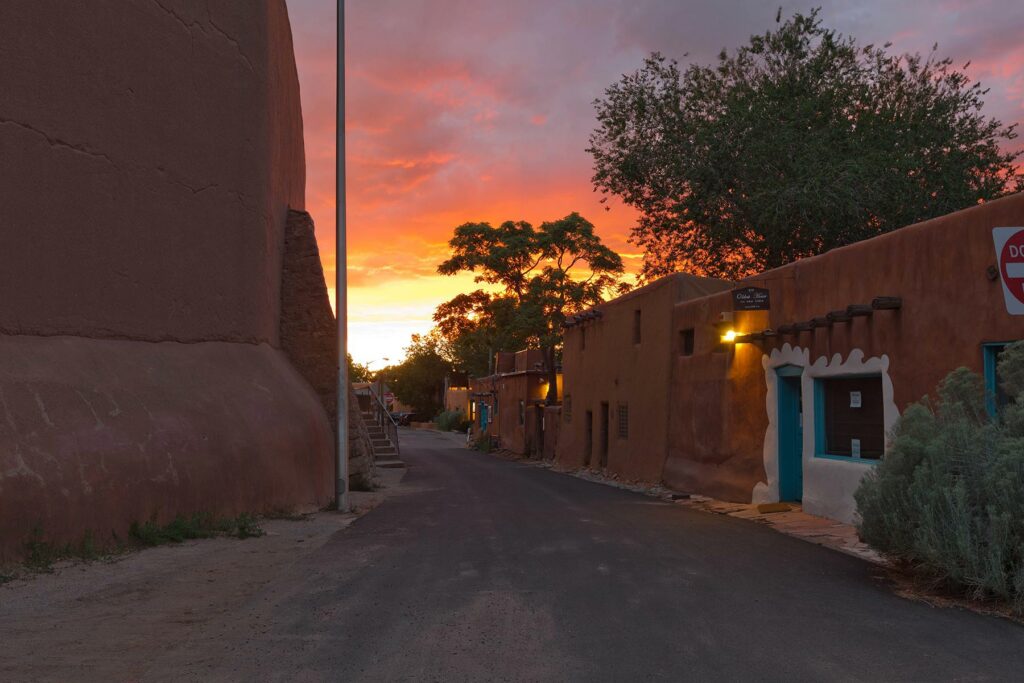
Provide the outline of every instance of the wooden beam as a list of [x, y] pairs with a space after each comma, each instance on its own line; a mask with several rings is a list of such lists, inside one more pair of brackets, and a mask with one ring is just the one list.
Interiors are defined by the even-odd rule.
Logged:
[[881, 296], [873, 299], [871, 305], [874, 310], [897, 310], [901, 308], [902, 304], [902, 300], [900, 297], [886, 296]]
[[860, 317], [872, 315], [873, 311], [872, 307], [870, 305], [858, 304], [852, 304], [847, 307], [846, 312], [852, 317]]
[[828, 318], [832, 323], [841, 322], [847, 322], [851, 320], [852, 316], [848, 314], [846, 310], [839, 310], [835, 311], [832, 311], [826, 314], [826, 318]]

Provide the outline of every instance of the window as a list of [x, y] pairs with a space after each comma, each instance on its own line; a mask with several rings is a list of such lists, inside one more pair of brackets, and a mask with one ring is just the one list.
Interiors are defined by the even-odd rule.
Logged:
[[572, 417], [572, 398], [569, 394], [564, 397], [562, 409], [565, 423], [571, 423]]
[[518, 400], [518, 421], [519, 425], [523, 425], [525, 422], [525, 404], [523, 400]]
[[1002, 383], [998, 371], [998, 362], [1003, 351], [1010, 343], [988, 343], [983, 345], [983, 356], [984, 376], [986, 392], [986, 407], [990, 415], [994, 417], [998, 412], [1012, 401], [1011, 397], [1007, 396], [1002, 387]]
[[880, 376], [857, 376], [820, 379], [816, 381], [815, 405], [816, 423], [815, 427], [816, 453], [819, 457], [838, 457], [854, 459], [877, 460], [883, 456], [885, 445], [884, 413], [882, 400], [882, 381]]
[[475, 421], [476, 417], [476, 403], [470, 400], [469, 405], [469, 421]]
[[640, 344], [642, 337], [642, 312], [639, 308], [634, 311], [633, 330], [633, 344]]
[[629, 433], [629, 409], [627, 403], [619, 403], [617, 411], [617, 430], [619, 439], [628, 439]]
[[684, 356], [691, 356], [694, 352], [694, 328], [689, 328], [680, 331], [680, 354]]

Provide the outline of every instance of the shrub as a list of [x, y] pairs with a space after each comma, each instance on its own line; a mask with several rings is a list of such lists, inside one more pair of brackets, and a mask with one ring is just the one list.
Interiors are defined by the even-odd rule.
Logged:
[[1017, 613], [1024, 611], [1024, 342], [1017, 342], [1004, 350], [998, 367], [1003, 389], [1012, 401], [993, 418], [986, 412], [984, 384], [980, 377], [963, 367], [953, 371], [939, 385], [935, 402], [927, 397], [907, 408], [895, 427], [886, 457], [866, 476], [855, 495], [860, 518], [859, 531], [865, 541], [888, 556], [907, 563], [936, 580], [975, 599], [996, 598], [1011, 601]]
[[441, 412], [438, 416], [434, 418], [434, 422], [438, 429], [442, 431], [455, 431], [464, 432], [472, 425], [471, 421], [467, 420], [464, 414], [461, 410]]

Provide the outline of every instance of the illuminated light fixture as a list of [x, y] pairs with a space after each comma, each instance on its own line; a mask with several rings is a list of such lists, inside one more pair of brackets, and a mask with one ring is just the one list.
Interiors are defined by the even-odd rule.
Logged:
[[730, 329], [723, 334], [722, 333], [721, 340], [724, 343], [735, 343], [736, 339], [738, 335], [734, 329]]

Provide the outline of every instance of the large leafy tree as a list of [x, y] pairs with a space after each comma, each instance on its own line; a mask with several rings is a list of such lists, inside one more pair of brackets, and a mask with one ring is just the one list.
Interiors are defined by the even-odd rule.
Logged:
[[386, 382], [401, 402], [412, 406], [421, 417], [428, 418], [437, 414], [443, 405], [444, 378], [453, 370], [451, 364], [442, 354], [440, 348], [441, 341], [438, 335], [413, 335], [410, 344], [406, 349], [406, 356], [402, 363], [381, 369], [374, 378]]
[[544, 349], [550, 374], [549, 399], [554, 399], [555, 356], [561, 341], [561, 327], [567, 316], [601, 302], [606, 292], [617, 286], [624, 269], [621, 258], [603, 243], [590, 222], [575, 212], [559, 220], [547, 222], [536, 228], [524, 221], [508, 221], [495, 228], [488, 223], [467, 223], [456, 228], [450, 241], [451, 257], [439, 266], [439, 273], [449, 275], [465, 271], [475, 272], [475, 281], [493, 286], [459, 296], [439, 306], [435, 314], [438, 332], [445, 340], [446, 348], [457, 365], [475, 374], [484, 374], [491, 355], [496, 351], [517, 350], [533, 344]]
[[1005, 151], [1006, 143], [1016, 137], [1015, 129], [980, 113], [985, 91], [945, 58], [887, 54], [888, 46], [863, 46], [822, 26], [816, 11], [789, 19], [730, 54], [723, 50], [715, 67], [692, 65], [681, 72], [677, 63], [654, 53], [637, 72], [625, 76], [595, 102], [598, 126], [591, 136], [595, 188], [619, 197], [642, 213], [631, 239], [646, 250], [644, 276], [651, 277], [682, 269], [733, 279], [1004, 195], [1023, 187], [1015, 163], [1020, 153]]

